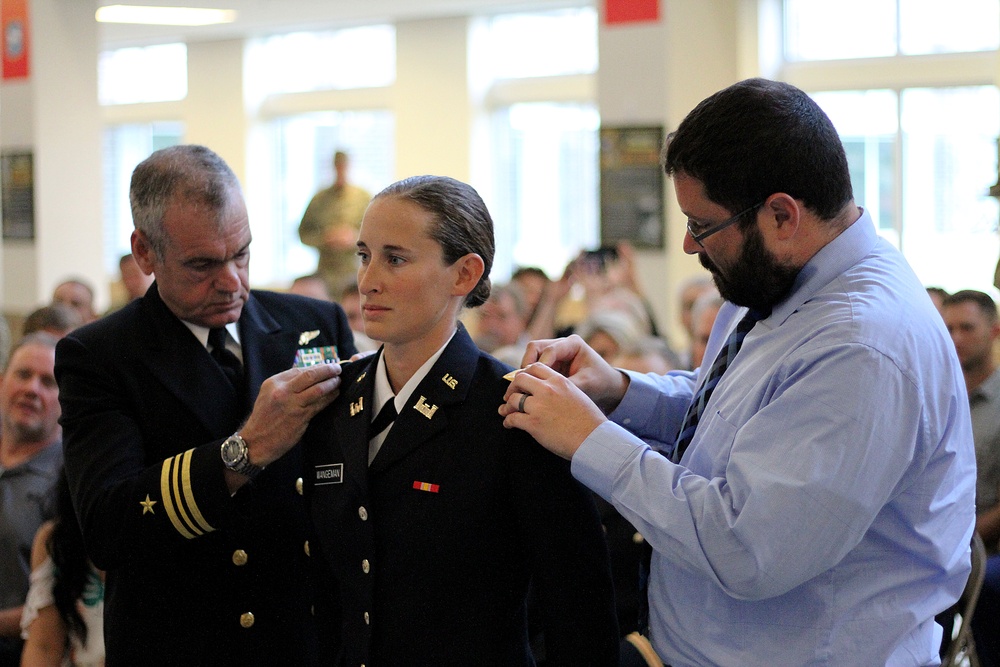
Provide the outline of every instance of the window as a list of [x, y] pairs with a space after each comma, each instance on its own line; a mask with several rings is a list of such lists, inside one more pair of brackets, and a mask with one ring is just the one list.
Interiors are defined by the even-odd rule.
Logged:
[[[485, 90], [483, 111], [487, 136], [477, 165], [485, 181], [480, 189], [494, 217], [497, 248], [492, 277], [497, 283], [507, 280], [516, 266], [538, 266], [556, 278], [579, 250], [595, 247], [599, 241], [598, 161], [600, 121], [593, 95], [592, 78], [597, 66], [597, 13], [592, 7], [546, 12], [495, 16], [484, 22], [471, 41], [470, 64], [473, 90]], [[530, 82], [536, 77], [548, 77], [543, 90]]]
[[824, 60], [981, 51], [997, 49], [1000, 44], [1000, 4], [994, 0], [950, 0], [945, 11], [938, 0], [842, 0], [834, 5], [812, 0], [785, 0], [786, 57], [793, 61]]
[[109, 276], [118, 275], [118, 259], [131, 251], [130, 241], [133, 225], [129, 201], [129, 190], [132, 171], [143, 160], [156, 150], [181, 143], [184, 131], [183, 124], [178, 122], [156, 122], [152, 123], [118, 125], [109, 127], [104, 131], [104, 176], [105, 252], [104, 263]]
[[598, 246], [598, 142], [599, 116], [594, 105], [542, 103], [523, 103], [496, 110], [492, 120], [495, 159], [506, 166], [495, 175], [496, 197], [490, 208], [496, 223], [497, 253], [495, 265], [509, 277], [509, 266], [537, 266], [553, 277], [560, 276], [568, 262], [582, 249]]
[[349, 181], [374, 194], [392, 181], [394, 172], [394, 121], [389, 111], [326, 111], [276, 118], [265, 124], [261, 136], [263, 144], [259, 153], [268, 158], [253, 161], [248, 178], [247, 197], [254, 240], [252, 248], [253, 264], [252, 277], [255, 284], [287, 285], [295, 277], [311, 273], [316, 269], [318, 252], [301, 244], [298, 237], [298, 226], [309, 200], [319, 190], [331, 184], [334, 178], [332, 160], [335, 151], [344, 150], [350, 157]]
[[500, 15], [492, 18], [480, 45], [485, 62], [482, 75], [494, 79], [505, 79], [595, 73], [598, 64], [597, 41], [597, 14], [593, 8], [577, 8], [545, 13]]
[[187, 49], [185, 44], [173, 43], [137, 48], [124, 48], [100, 53], [99, 62], [99, 100], [102, 105], [113, 105], [183, 100], [187, 94]]
[[395, 28], [389, 25], [377, 25], [323, 32], [301, 32], [278, 35], [248, 43], [246, 59], [246, 84], [251, 90], [251, 96], [283, 93], [388, 86], [395, 80]]
[[899, 94], [884, 90], [815, 93], [814, 98], [824, 108], [842, 136], [849, 160], [856, 201], [870, 211], [881, 234], [901, 249], [923, 282], [952, 290], [970, 287], [987, 290], [997, 258], [997, 224], [1000, 206], [987, 192], [997, 179], [997, 155], [996, 138], [1000, 132], [1000, 92], [993, 86], [905, 89]]
[[[1000, 92], [994, 84], [995, 57], [1000, 41], [1000, 4], [994, 0], [957, 0], [943, 13], [940, 4], [924, 0], [846, 0], [834, 11], [812, 0], [784, 0], [785, 62], [778, 76], [809, 91], [831, 118], [845, 144], [856, 201], [871, 213], [880, 234], [901, 250], [924, 285], [938, 285], [950, 291], [969, 288], [997, 295], [992, 283], [1000, 245], [997, 234], [1000, 205], [988, 192], [998, 179], [997, 139], [1000, 134]], [[841, 90], [845, 82], [863, 83], [865, 89]]]

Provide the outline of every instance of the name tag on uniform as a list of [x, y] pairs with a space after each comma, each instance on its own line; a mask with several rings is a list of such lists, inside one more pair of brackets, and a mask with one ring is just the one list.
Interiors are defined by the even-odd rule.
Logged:
[[343, 483], [343, 463], [331, 464], [319, 465], [315, 467], [315, 486], [338, 484]]

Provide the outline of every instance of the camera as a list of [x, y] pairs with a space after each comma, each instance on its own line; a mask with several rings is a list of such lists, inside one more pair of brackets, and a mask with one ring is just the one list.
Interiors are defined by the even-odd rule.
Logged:
[[606, 269], [608, 265], [618, 260], [618, 254], [617, 249], [613, 246], [603, 246], [597, 249], [584, 251], [581, 256], [581, 261], [590, 268], [602, 272]]

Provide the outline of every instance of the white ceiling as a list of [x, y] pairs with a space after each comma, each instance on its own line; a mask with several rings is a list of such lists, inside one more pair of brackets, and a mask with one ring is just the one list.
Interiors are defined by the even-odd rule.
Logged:
[[211, 26], [187, 27], [102, 24], [99, 29], [102, 48], [179, 41], [195, 41], [237, 38], [306, 29], [478, 14], [488, 14], [529, 9], [534, 10], [556, 8], [582, 4], [579, 0], [205, 0], [95, 0], [95, 7], [108, 4], [141, 5], [174, 5], [238, 10], [238, 18], [234, 23]]

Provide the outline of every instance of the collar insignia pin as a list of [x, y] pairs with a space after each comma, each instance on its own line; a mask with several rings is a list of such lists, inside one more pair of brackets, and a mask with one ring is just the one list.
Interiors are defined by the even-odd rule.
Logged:
[[458, 383], [457, 379], [450, 375], [450, 373], [446, 373], [442, 379], [445, 384], [451, 389], [454, 390]]
[[430, 420], [437, 410], [439, 406], [435, 405], [429, 405], [426, 401], [426, 397], [422, 396], [414, 406], [417, 411]]
[[358, 414], [363, 411], [363, 397], [360, 397], [357, 402], [350, 405], [350, 414], [352, 417]]

